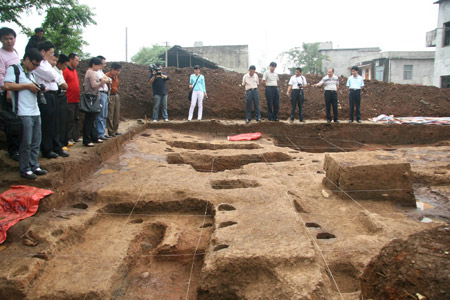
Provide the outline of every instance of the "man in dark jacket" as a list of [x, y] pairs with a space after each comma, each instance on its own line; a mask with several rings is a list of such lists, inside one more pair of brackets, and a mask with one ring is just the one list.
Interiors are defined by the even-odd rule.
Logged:
[[25, 49], [25, 52], [29, 50], [31, 48], [38, 48], [38, 44], [41, 42], [45, 41], [43, 28], [36, 28], [35, 31], [35, 35], [31, 36]]

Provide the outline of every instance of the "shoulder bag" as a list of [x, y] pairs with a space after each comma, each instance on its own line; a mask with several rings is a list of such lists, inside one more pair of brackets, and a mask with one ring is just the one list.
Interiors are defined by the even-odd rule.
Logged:
[[194, 84], [192, 88], [189, 93], [188, 97], [188, 101], [191, 101], [192, 97], [193, 90], [195, 86], [201, 75], [199, 73], [199, 77], [198, 75], [197, 79]]
[[[7, 109], [0, 111], [0, 120], [3, 125], [5, 131], [7, 135], [15, 136], [19, 136], [22, 134], [23, 128], [22, 122], [18, 115], [17, 116], [18, 110], [19, 92], [15, 90], [15, 102], [14, 109], [9, 110]], [[17, 85], [19, 83], [19, 79], [20, 71], [18, 65], [11, 65], [14, 69], [15, 77]], [[7, 92], [8, 91], [4, 91], [4, 99], [1, 100], [7, 102], [6, 96]], [[6, 102], [4, 106], [7, 106]]]
[[80, 110], [87, 113], [96, 113], [100, 112], [101, 108], [100, 105], [100, 101], [98, 95], [88, 94], [84, 93], [81, 95], [80, 104]]

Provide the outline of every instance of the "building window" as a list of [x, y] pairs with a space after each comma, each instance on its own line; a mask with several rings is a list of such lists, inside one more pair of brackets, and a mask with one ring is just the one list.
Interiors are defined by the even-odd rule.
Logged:
[[450, 76], [441, 76], [441, 88], [450, 88]]
[[443, 46], [449, 46], [450, 44], [450, 22], [446, 22], [448, 23], [444, 23], [444, 33]]
[[375, 79], [379, 81], [383, 81], [384, 79], [384, 66], [377, 66], [376, 68]]
[[413, 65], [404, 65], [404, 80], [412, 80], [412, 77]]

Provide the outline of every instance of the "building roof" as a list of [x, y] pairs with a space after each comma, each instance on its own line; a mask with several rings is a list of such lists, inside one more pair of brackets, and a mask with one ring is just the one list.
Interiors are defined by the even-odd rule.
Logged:
[[450, 1], [450, 0], [440, 0], [433, 3], [435, 4], [439, 4], [446, 1]]
[[[203, 67], [214, 69], [220, 68], [217, 64], [186, 49], [180, 46], [176, 45], [168, 50], [168, 66], [174, 66], [179, 68], [188, 67], [192, 67], [196, 65], [200, 65], [198, 66]], [[165, 52], [159, 57], [163, 59], [165, 58]]]

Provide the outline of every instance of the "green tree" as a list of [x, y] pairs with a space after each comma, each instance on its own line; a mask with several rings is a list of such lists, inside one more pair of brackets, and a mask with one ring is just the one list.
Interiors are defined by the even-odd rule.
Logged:
[[324, 55], [320, 53], [319, 48], [320, 43], [303, 43], [302, 48], [298, 47], [293, 48], [288, 51], [281, 53], [280, 57], [285, 60], [288, 64], [292, 66], [301, 67], [304, 73], [315, 74], [323, 74], [322, 67], [324, 61], [329, 59], [328, 56]]
[[45, 37], [55, 45], [55, 48], [66, 54], [73, 52], [78, 53], [82, 58], [83, 56], [82, 48], [88, 44], [83, 38], [82, 34], [83, 32], [82, 28], [86, 27], [91, 24], [97, 24], [93, 18], [94, 14], [87, 5], [80, 5], [77, 0], [64, 0], [62, 5], [50, 7], [48, 10], [42, 26], [45, 32]]
[[131, 56], [131, 61], [137, 64], [145, 65], [156, 64], [163, 64], [164, 60], [159, 57], [161, 55], [165, 52], [165, 48], [156, 44], [155, 44], [151, 47], [143, 47], [138, 51], [139, 52], [132, 57]]
[[29, 14], [34, 10], [40, 14], [47, 9], [55, 5], [60, 5], [61, 2], [64, 2], [64, 0], [10, 0], [8, 1], [0, 1], [0, 21], [6, 23], [11, 22], [17, 24], [26, 34], [31, 34], [31, 30], [23, 24], [20, 16], [24, 14]]

